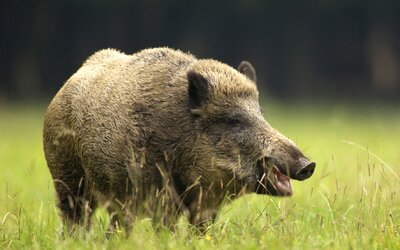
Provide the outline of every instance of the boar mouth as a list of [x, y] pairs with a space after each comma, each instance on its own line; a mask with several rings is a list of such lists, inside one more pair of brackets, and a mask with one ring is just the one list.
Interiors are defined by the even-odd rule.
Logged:
[[277, 166], [270, 160], [265, 157], [257, 161], [257, 183], [255, 192], [259, 194], [266, 194], [274, 196], [292, 196], [293, 192], [290, 181], [290, 178], [281, 172]]

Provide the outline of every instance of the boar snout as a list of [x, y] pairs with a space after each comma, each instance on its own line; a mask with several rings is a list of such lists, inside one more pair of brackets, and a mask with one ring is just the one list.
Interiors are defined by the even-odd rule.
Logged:
[[273, 159], [271, 160], [277, 167], [282, 173], [288, 176], [293, 179], [297, 180], [302, 181], [310, 177], [311, 177], [314, 172], [316, 165], [316, 163], [309, 160], [303, 156], [300, 157], [296, 159], [286, 160], [275, 160]]
[[255, 192], [261, 194], [267, 194], [275, 196], [291, 196], [293, 192], [290, 181], [291, 178], [302, 181], [310, 177], [313, 173], [316, 166], [315, 162], [311, 162], [306, 157], [302, 157], [297, 160], [297, 164], [292, 165], [291, 164], [292, 168], [288, 167], [288, 168], [281, 166], [277, 161], [272, 159], [268, 157], [264, 157], [257, 162], [257, 167], [258, 171], [257, 176], [257, 181], [258, 183], [256, 187]]
[[301, 160], [300, 158], [301, 165], [300, 169], [297, 171], [293, 177], [293, 178], [301, 181], [311, 177], [314, 172], [314, 170], [316, 166], [315, 162], [312, 162], [307, 159], [303, 158]]

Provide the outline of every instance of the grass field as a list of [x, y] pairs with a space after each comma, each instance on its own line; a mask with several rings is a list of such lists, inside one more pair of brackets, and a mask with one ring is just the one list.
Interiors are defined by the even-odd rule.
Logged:
[[59, 232], [61, 224], [55, 204], [54, 187], [44, 159], [41, 140], [42, 120], [44, 105], [24, 105], [0, 106], [0, 248], [73, 249], [111, 249], [118, 248], [141, 249], [347, 249], [400, 249], [400, 105], [382, 106], [366, 105], [324, 105], [266, 103], [266, 119], [276, 128], [296, 142], [317, 165], [315, 175], [303, 182], [293, 182], [295, 194], [290, 198], [273, 198], [266, 196], [248, 195], [236, 200], [223, 208], [215, 224], [202, 236], [195, 234], [185, 219], [181, 219], [176, 232], [153, 230], [149, 219], [144, 218], [135, 225], [128, 240], [122, 235], [116, 235], [110, 240], [105, 240], [104, 232], [107, 227], [107, 214], [101, 209], [95, 214], [91, 231], [74, 238], [70, 237], [63, 238]]

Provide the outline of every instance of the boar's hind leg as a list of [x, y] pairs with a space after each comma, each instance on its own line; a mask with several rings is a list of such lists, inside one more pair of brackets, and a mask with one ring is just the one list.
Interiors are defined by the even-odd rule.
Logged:
[[62, 138], [57, 145], [49, 144], [45, 144], [45, 149], [48, 166], [52, 175], [58, 200], [58, 206], [60, 210], [64, 225], [68, 228], [69, 233], [73, 233], [77, 229], [76, 225], [85, 226], [88, 230], [90, 226], [90, 218], [96, 207], [96, 201], [94, 200], [92, 187], [85, 176], [80, 160], [69, 143], [69, 138]]
[[97, 205], [92, 194], [93, 193], [88, 182], [85, 177], [84, 173], [78, 162], [71, 161], [60, 171], [58, 176], [55, 180], [55, 187], [58, 198], [58, 206], [60, 209], [64, 224], [65, 224], [70, 232], [74, 231], [76, 225], [84, 226], [88, 229], [90, 228], [91, 216]]

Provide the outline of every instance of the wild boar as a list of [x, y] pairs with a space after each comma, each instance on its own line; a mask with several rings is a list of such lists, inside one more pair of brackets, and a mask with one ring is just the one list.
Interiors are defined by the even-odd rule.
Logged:
[[293, 142], [281, 134], [266, 122], [260, 110], [255, 70], [249, 62], [242, 62], [237, 70], [216, 60], [196, 58], [190, 54], [167, 48], [152, 48], [128, 55], [113, 49], [102, 50], [91, 56], [75, 74], [70, 77], [51, 102], [45, 115], [43, 137], [46, 160], [54, 182], [63, 221], [70, 228], [80, 224], [90, 225], [90, 218], [99, 203], [105, 205], [111, 214], [110, 228], [120, 225], [129, 226], [139, 211], [146, 213], [166, 225], [172, 224], [180, 213], [186, 212], [192, 225], [201, 226], [215, 218], [217, 210], [227, 196], [234, 198], [242, 194], [253, 192], [279, 196], [287, 196], [292, 194], [290, 178], [301, 180], [309, 178], [314, 173], [315, 163], [306, 158]]

